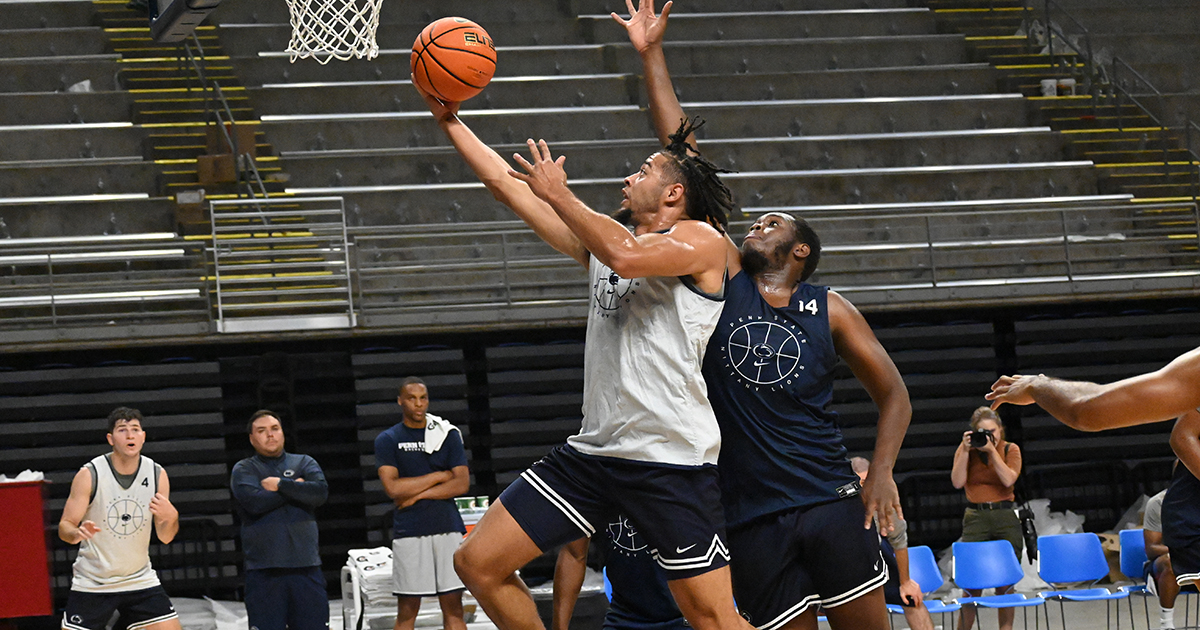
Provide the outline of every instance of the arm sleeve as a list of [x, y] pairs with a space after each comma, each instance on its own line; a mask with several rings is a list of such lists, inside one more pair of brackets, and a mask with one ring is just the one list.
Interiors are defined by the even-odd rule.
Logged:
[[270, 492], [261, 487], [261, 480], [250, 467], [239, 462], [234, 468], [231, 475], [231, 491], [240, 508], [247, 513], [254, 516], [259, 516], [285, 505], [285, 498], [278, 492]]
[[464, 446], [460, 430], [452, 430], [445, 440], [441, 450], [447, 470], [451, 469], [458, 466], [467, 466], [467, 460]]
[[907, 549], [908, 547], [907, 524], [905, 520], [896, 517], [893, 522], [895, 523], [895, 529], [886, 536], [888, 542], [894, 550]]
[[326, 502], [328, 498], [328, 484], [321, 468], [312, 457], [305, 456], [304, 464], [298, 476], [304, 478], [303, 483], [290, 479], [281, 479], [279, 483], [279, 494], [285, 498], [310, 509], [318, 507]]
[[376, 437], [374, 445], [376, 463], [376, 468], [383, 466], [391, 466], [399, 469], [397, 458], [397, 445], [394, 439], [390, 437], [389, 432], [385, 432]]

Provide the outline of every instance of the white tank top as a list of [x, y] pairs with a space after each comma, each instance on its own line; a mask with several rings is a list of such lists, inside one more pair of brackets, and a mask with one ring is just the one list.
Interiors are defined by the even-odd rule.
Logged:
[[157, 479], [153, 477], [157, 468], [152, 460], [142, 456], [133, 482], [128, 489], [123, 488], [115, 477], [107, 455], [100, 455], [90, 462], [95, 475], [95, 494], [82, 519], [92, 521], [101, 529], [92, 539], [83, 541], [73, 567], [72, 590], [86, 592], [119, 592], [140, 590], [160, 585], [157, 573], [152, 569], [148, 552], [153, 518], [149, 506], [157, 488]]
[[622, 278], [592, 256], [589, 267], [592, 289], [585, 350], [583, 421], [580, 433], [568, 439], [569, 444], [584, 454], [666, 464], [693, 466], [716, 464], [720, 445], [720, 434], [701, 373], [704, 351], [722, 310], [723, 298], [706, 295], [686, 281], [675, 277]]

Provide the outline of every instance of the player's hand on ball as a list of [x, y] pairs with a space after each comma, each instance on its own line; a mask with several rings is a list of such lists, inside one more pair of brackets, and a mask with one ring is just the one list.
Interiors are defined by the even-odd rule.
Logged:
[[639, 0], [638, 9], [634, 9], [633, 0], [625, 0], [630, 16], [628, 20], [621, 18], [616, 12], [609, 14], [626, 29], [631, 42], [636, 50], [641, 53], [651, 48], [661, 45], [667, 22], [667, 18], [673, 4], [670, 0], [664, 4], [660, 15], [654, 16], [654, 0]]
[[560, 155], [557, 159], [553, 158], [545, 140], [535, 141], [529, 138], [526, 143], [529, 147], [532, 163], [519, 154], [514, 154], [514, 158], [527, 173], [521, 173], [512, 169], [508, 170], [509, 175], [526, 183], [537, 197], [549, 203], [554, 197], [568, 191], [567, 184], [567, 175], [563, 167], [566, 157]]
[[160, 493], [156, 493], [150, 503], [149, 508], [152, 514], [159, 519], [172, 520], [179, 515], [176, 509], [166, 496]]
[[431, 112], [437, 121], [445, 121], [455, 118], [461, 106], [461, 102], [445, 102], [433, 96], [421, 88], [416, 81], [413, 81], [413, 86], [424, 99]]
[[81, 540], [89, 540], [99, 533], [101, 529], [92, 521], [88, 520], [81, 523], [78, 529]]

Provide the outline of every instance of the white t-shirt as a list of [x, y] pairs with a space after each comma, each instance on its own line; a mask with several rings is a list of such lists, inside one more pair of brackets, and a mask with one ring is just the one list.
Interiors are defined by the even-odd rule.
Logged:
[[1163, 490], [1150, 498], [1145, 505], [1143, 523], [1143, 528], [1149, 531], [1161, 533], [1163, 531], [1161, 515], [1162, 511], [1162, 503], [1167, 491]]

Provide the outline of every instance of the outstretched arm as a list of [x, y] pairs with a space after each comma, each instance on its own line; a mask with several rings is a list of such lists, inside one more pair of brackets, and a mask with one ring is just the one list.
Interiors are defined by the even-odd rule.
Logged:
[[892, 471], [911, 419], [912, 409], [907, 389], [895, 365], [859, 311], [848, 300], [830, 290], [827, 301], [831, 331], [838, 354], [847, 364], [866, 390], [879, 409], [876, 444], [862, 495], [867, 511], [866, 528], [873, 518], [884, 535], [894, 528], [893, 515], [904, 517]]
[[[623, 278], [655, 276], [692, 276], [701, 290], [712, 293], [720, 289], [727, 266], [728, 242], [724, 235], [706, 223], [693, 220], [680, 220], [664, 233], [649, 231], [635, 235], [611, 218], [593, 211], [570, 191], [563, 165], [566, 157], [553, 158], [546, 142], [528, 140], [532, 162], [517, 154], [516, 159], [526, 172], [509, 171], [510, 177], [526, 183], [538, 198], [544, 200], [582, 242], [587, 251]], [[640, 179], [659, 178], [665, 157], [658, 155], [642, 164], [637, 174], [630, 175], [630, 186], [636, 185]], [[660, 194], [659, 205], [682, 204], [684, 185], [675, 183], [665, 186]]]
[[1104, 385], [1087, 382], [1061, 380], [1045, 376], [1003, 376], [992, 385], [992, 390], [986, 397], [992, 404], [993, 409], [1004, 403], [1020, 405], [1037, 404], [1064, 424], [1081, 431], [1095, 431], [1169, 420], [1200, 407], [1200, 347], [1180, 356], [1160, 370]]
[[510, 208], [541, 238], [556, 250], [576, 260], [586, 267], [588, 263], [588, 254], [579, 240], [548, 205], [533, 194], [526, 184], [508, 175], [510, 167], [500, 155], [481, 141], [457, 116], [459, 103], [444, 103], [429, 94], [421, 92], [437, 121], [439, 127], [450, 140], [458, 152], [496, 199]]
[[[641, 57], [650, 111], [658, 138], [663, 145], [669, 144], [669, 135], [677, 130], [685, 115], [675, 93], [668, 69], [662, 45], [669, 14], [673, 4], [669, 1], [664, 4], [660, 15], [654, 15], [654, 0], [639, 0], [638, 9], [634, 9], [632, 0], [625, 0], [630, 15], [629, 19], [624, 19], [614, 12], [610, 15], [626, 29], [631, 42]], [[686, 141], [695, 147], [695, 135], [689, 135]]]

